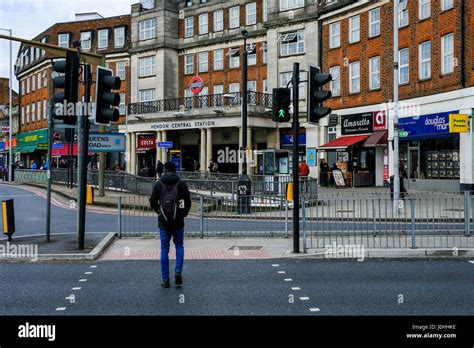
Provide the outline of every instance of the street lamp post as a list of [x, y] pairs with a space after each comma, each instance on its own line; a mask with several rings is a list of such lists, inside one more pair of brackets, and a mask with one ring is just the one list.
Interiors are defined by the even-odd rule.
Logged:
[[238, 210], [239, 214], [250, 214], [250, 208], [251, 182], [247, 172], [247, 160], [246, 156], [247, 146], [247, 122], [248, 118], [247, 109], [247, 96], [248, 64], [247, 60], [248, 58], [247, 46], [248, 30], [242, 30], [242, 35], [244, 40], [243, 59], [242, 84], [242, 103], [241, 107], [242, 113], [242, 146], [240, 150], [242, 157], [242, 171], [239, 179], [238, 188]]
[[[12, 117], [12, 80], [13, 76], [12, 67], [12, 39], [9, 42], [9, 61], [10, 67], [9, 90], [9, 144], [8, 167], [8, 180], [11, 182], [13, 178], [12, 173]], [[12, 29], [6, 29], [0, 28], [0, 30], [7, 31], [12, 38]]]

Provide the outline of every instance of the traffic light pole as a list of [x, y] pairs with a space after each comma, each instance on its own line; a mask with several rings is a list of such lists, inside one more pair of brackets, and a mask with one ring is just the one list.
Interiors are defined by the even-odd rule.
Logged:
[[299, 75], [299, 63], [294, 63], [293, 68], [293, 75], [292, 79], [293, 91], [293, 155], [292, 163], [293, 185], [293, 253], [300, 253], [299, 242], [299, 202], [299, 174], [298, 170], [299, 162], [299, 84], [300, 80]]
[[[78, 214], [77, 218], [78, 244], [78, 250], [84, 250], [85, 234], [86, 204], [87, 174], [87, 162], [89, 143], [89, 117], [88, 113], [85, 115], [78, 115], [78, 122], [79, 126], [78, 139], [79, 156], [78, 167]], [[84, 78], [85, 90], [84, 101], [87, 105], [90, 101], [91, 87], [92, 81], [91, 66], [88, 64], [84, 64]]]
[[47, 161], [48, 165], [47, 172], [47, 196], [46, 219], [46, 241], [50, 242], [51, 218], [51, 194], [52, 188], [51, 190], [52, 180], [51, 176], [52, 158], [52, 149], [53, 137], [54, 121], [53, 112], [54, 108], [51, 101], [48, 110], [48, 144]]
[[[105, 153], [100, 151], [99, 156], [99, 184], [99, 189], [98, 196], [102, 197], [105, 196]], [[99, 126], [99, 132], [101, 133], [105, 133], [105, 126]]]

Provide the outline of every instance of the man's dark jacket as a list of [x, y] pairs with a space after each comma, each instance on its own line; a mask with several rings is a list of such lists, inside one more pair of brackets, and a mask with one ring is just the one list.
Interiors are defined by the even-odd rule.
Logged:
[[[179, 177], [176, 173], [166, 172], [161, 177], [154, 187], [150, 199], [150, 206], [158, 215], [159, 228], [169, 232], [177, 231], [184, 228], [184, 218], [188, 215], [191, 205], [190, 193], [185, 182], [181, 181]], [[178, 183], [177, 190], [178, 188], [178, 205], [176, 218], [172, 221], [166, 221], [160, 212], [159, 199], [164, 185], [173, 185]], [[179, 208], [179, 203], [182, 199], [184, 202], [184, 209]]]

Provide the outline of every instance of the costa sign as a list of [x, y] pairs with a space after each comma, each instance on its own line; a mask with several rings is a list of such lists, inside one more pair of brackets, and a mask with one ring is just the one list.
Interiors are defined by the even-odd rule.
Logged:
[[385, 130], [387, 129], [386, 118], [386, 114], [384, 110], [383, 111], [375, 112], [373, 113], [374, 117], [373, 124], [373, 130], [376, 131], [381, 130]]
[[204, 86], [204, 84], [202, 78], [198, 76], [194, 76], [190, 81], [189, 86], [190, 91], [194, 94], [199, 94], [202, 90]]

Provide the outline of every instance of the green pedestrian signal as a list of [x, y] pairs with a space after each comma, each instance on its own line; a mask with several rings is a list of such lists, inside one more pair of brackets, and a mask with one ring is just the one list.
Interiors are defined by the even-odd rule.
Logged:
[[286, 122], [290, 121], [290, 116], [289, 109], [291, 102], [291, 90], [288, 88], [274, 88], [273, 91], [273, 101], [272, 116], [272, 120], [276, 122]]

